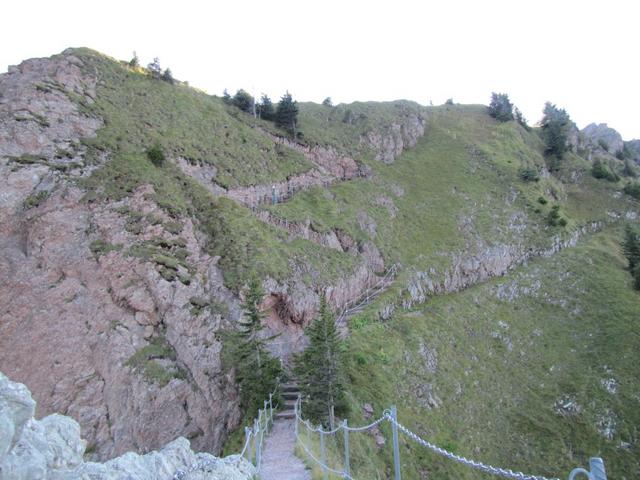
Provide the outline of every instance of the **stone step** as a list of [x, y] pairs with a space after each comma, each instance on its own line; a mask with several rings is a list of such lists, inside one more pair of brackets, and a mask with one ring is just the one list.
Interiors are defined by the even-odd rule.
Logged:
[[283, 392], [297, 392], [299, 389], [298, 385], [293, 383], [289, 383], [285, 384], [281, 384], [279, 389]]
[[281, 419], [291, 419], [295, 418], [295, 411], [293, 410], [284, 410], [282, 411], [281, 411], [276, 414], [276, 418]]
[[286, 400], [294, 400], [298, 398], [299, 394], [299, 392], [297, 391], [292, 391], [290, 392], [283, 392], [282, 397]]

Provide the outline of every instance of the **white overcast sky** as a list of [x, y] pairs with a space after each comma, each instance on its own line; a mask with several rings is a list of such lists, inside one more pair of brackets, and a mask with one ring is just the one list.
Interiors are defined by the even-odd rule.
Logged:
[[0, 28], [0, 72], [24, 59], [55, 54], [70, 46], [87, 46], [119, 59], [130, 59], [135, 49], [144, 65], [157, 55], [163, 67], [170, 67], [175, 77], [218, 96], [226, 87], [231, 93], [241, 87], [258, 94], [265, 92], [276, 101], [287, 88], [298, 100], [319, 102], [330, 95], [335, 103], [362, 100], [411, 99], [423, 104], [441, 104], [449, 97], [460, 103], [488, 103], [491, 91], [506, 92], [532, 124], [540, 119], [544, 102], [548, 100], [566, 109], [581, 129], [590, 122], [607, 123], [621, 133], [624, 139], [640, 138], [639, 47], [638, 27], [640, 4], [637, 0], [580, 1], [560, 0], [513, 1], [483, 0], [411, 1], [399, 0], [245, 1], [137, 1], [7, 0], [2, 7], [3, 22]]

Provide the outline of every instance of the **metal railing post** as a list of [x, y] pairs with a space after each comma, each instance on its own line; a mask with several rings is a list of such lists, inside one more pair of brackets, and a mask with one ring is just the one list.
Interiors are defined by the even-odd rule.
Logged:
[[583, 468], [576, 468], [572, 470], [569, 476], [569, 480], [573, 480], [576, 476], [581, 473], [585, 475], [589, 480], [607, 480], [607, 478], [603, 460], [598, 457], [591, 457], [590, 460], [590, 471], [588, 471]]
[[394, 468], [394, 480], [401, 480], [400, 458], [399, 451], [399, 444], [397, 423], [397, 410], [395, 404], [391, 408], [392, 424], [393, 446]]
[[270, 415], [269, 413], [271, 424], [273, 424], [273, 410], [272, 399], [272, 395], [270, 392], [269, 397], [269, 409]]
[[[248, 444], [250, 432], [250, 428], [246, 426], [245, 427], [245, 444], [247, 448], [247, 451], [250, 447], [250, 445]], [[250, 459], [250, 456], [249, 457]]]
[[325, 446], [324, 433], [321, 427], [320, 430], [320, 447], [321, 459], [323, 475], [323, 480], [328, 480], [328, 473], [325, 467], [326, 463], [327, 463], [326, 456]]
[[259, 466], [259, 462], [258, 464], [259, 456], [259, 450], [258, 452], [259, 446], [259, 438], [258, 440], [259, 434], [259, 426], [258, 421], [256, 418], [254, 421], [254, 447], [253, 451], [254, 457], [254, 463], [257, 469]]
[[346, 476], [350, 476], [350, 470], [349, 447], [349, 432], [347, 428], [348, 424], [347, 418], [343, 420], [344, 444], [344, 454], [345, 458], [344, 465], [344, 473]]
[[298, 413], [299, 412], [298, 407], [299, 409], [298, 404], [300, 398], [299, 396], [297, 400], [296, 398], [296, 402], [294, 405], [294, 429], [296, 441], [298, 440], [298, 436], [299, 430], [298, 431], [299, 426]]
[[261, 439], [262, 431], [260, 426], [258, 422], [257, 426], [256, 443], [256, 468], [259, 472], [260, 469], [261, 459]]
[[267, 408], [268, 402], [266, 399], [264, 402], [264, 409], [265, 427], [265, 432], [268, 433], [269, 422], [269, 418], [270, 418], [267, 412]]

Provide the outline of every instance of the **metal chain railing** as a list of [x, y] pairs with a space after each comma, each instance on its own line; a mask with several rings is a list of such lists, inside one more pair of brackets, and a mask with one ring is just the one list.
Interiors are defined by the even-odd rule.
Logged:
[[345, 320], [348, 315], [365, 305], [373, 298], [383, 291], [386, 287], [390, 279], [396, 275], [398, 267], [399, 265], [395, 264], [390, 267], [382, 278], [374, 285], [368, 289], [363, 295], [352, 301], [346, 303], [343, 309], [336, 319], [336, 323], [339, 325]]
[[[262, 448], [265, 434], [273, 424], [273, 410], [279, 406], [273, 404], [273, 399], [280, 386], [280, 379], [278, 379], [274, 391], [269, 394], [269, 400], [265, 400], [263, 404], [263, 409], [258, 409], [258, 417], [254, 419], [253, 427], [245, 427], [245, 441], [242, 449], [239, 454], [229, 456], [223, 459], [217, 458], [205, 460], [197, 463], [185, 470], [178, 470], [171, 479], [174, 480], [182, 480], [186, 478], [188, 474], [223, 463], [228, 464], [236, 464], [241, 458], [245, 458], [245, 454], [250, 450], [249, 461], [255, 465], [259, 473], [261, 464], [262, 452]], [[253, 446], [251, 449], [251, 441], [253, 438]]]
[[391, 424], [396, 426], [400, 431], [417, 443], [447, 458], [487, 473], [508, 478], [520, 480], [560, 480], [556, 478], [550, 478], [542, 476], [532, 475], [525, 474], [521, 472], [514, 472], [513, 470], [496, 467], [472, 460], [466, 458], [448, 451], [435, 445], [428, 441], [423, 439], [400, 423], [393, 417], [389, 411], [385, 411], [385, 415]]
[[[550, 478], [538, 475], [533, 475], [493, 466], [467, 458], [444, 449], [422, 438], [410, 430], [398, 421], [395, 406], [384, 411], [382, 416], [369, 424], [358, 427], [349, 427], [346, 419], [332, 430], [324, 430], [322, 426], [314, 427], [309, 421], [302, 418], [301, 411], [301, 398], [299, 397], [294, 406], [295, 414], [295, 433], [296, 439], [305, 452], [323, 471], [323, 478], [327, 480], [327, 473], [332, 473], [346, 479], [354, 480], [350, 473], [348, 433], [369, 431], [387, 420], [391, 424], [393, 439], [394, 479], [401, 480], [398, 432], [402, 433], [417, 443], [444, 457], [459, 463], [489, 474], [517, 480], [559, 480], [555, 477]], [[344, 464], [342, 470], [338, 470], [327, 465], [324, 441], [324, 436], [337, 434], [342, 429], [344, 433]], [[602, 459], [596, 457], [590, 459], [591, 468], [590, 472], [580, 468], [573, 470], [570, 475], [570, 479], [580, 473], [585, 474], [591, 480], [606, 480], [606, 475]], [[307, 430], [307, 440], [309, 433], [318, 433], [320, 437], [320, 459], [315, 456], [299, 435], [298, 424], [304, 425]]]

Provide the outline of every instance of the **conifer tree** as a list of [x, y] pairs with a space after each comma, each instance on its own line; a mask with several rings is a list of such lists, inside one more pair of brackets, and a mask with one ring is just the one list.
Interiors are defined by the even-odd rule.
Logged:
[[253, 96], [243, 89], [239, 89], [234, 96], [231, 103], [243, 111], [249, 113], [253, 113], [254, 100]]
[[272, 102], [270, 98], [265, 94], [263, 94], [260, 103], [258, 107], [258, 116], [263, 119], [269, 121], [273, 121], [275, 117], [275, 110]]
[[162, 80], [168, 83], [173, 84], [174, 84], [174, 79], [171, 71], [168, 67], [167, 69], [165, 69], [161, 77]]
[[568, 113], [563, 109], [557, 107], [549, 102], [546, 102], [544, 109], [544, 116], [541, 122], [541, 128], [542, 138], [545, 143], [545, 153], [547, 156], [547, 161], [549, 168], [553, 171], [558, 169], [561, 161], [565, 153], [569, 150], [568, 139], [572, 123]]
[[629, 269], [633, 270], [636, 266], [640, 265], [640, 233], [629, 225], [627, 225], [625, 229], [625, 238], [622, 246], [623, 252], [627, 259], [629, 264]]
[[287, 91], [278, 104], [275, 115], [275, 125], [286, 130], [295, 137], [296, 133], [298, 109], [297, 102], [293, 100], [291, 94]]
[[488, 108], [489, 115], [501, 122], [506, 122], [514, 119], [513, 112], [513, 105], [510, 101], [508, 95], [505, 93], [498, 93], [492, 92], [492, 96], [490, 104]]
[[238, 322], [238, 331], [228, 340], [232, 346], [230, 356], [236, 367], [237, 377], [240, 388], [242, 407], [249, 416], [255, 415], [258, 409], [262, 407], [262, 403], [276, 387], [277, 378], [281, 375], [280, 362], [269, 354], [266, 348], [266, 342], [270, 338], [262, 338], [261, 332], [265, 328], [262, 324], [263, 313], [260, 307], [264, 294], [260, 282], [257, 277], [253, 277], [250, 281], [242, 307], [245, 313], [244, 318]]
[[640, 290], [640, 233], [637, 229], [633, 228], [628, 224], [625, 229], [625, 237], [622, 246], [622, 250], [628, 261], [629, 266], [629, 270], [634, 279], [634, 287]]
[[318, 316], [305, 331], [309, 339], [309, 344], [305, 351], [296, 358], [294, 371], [298, 377], [300, 387], [304, 400], [303, 408], [305, 415], [317, 422], [328, 424], [334, 412], [339, 415], [345, 413], [347, 407], [344, 394], [345, 385], [344, 376], [344, 358], [342, 341], [339, 336], [334, 317], [331, 313], [324, 297], [322, 296]]

